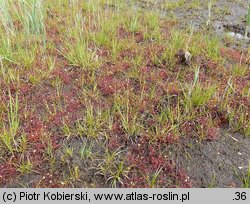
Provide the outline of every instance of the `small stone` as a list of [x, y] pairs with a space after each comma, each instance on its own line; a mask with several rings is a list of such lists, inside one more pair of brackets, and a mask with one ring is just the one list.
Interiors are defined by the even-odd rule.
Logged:
[[235, 35], [235, 33], [233, 32], [229, 32], [226, 34], [230, 37], [234, 37]]
[[241, 34], [237, 33], [236, 35], [235, 33], [235, 37], [240, 40], [244, 39], [244, 36]]
[[188, 51], [180, 50], [176, 55], [178, 59], [178, 62], [181, 64], [186, 65], [190, 65], [191, 60], [192, 56], [190, 52]]

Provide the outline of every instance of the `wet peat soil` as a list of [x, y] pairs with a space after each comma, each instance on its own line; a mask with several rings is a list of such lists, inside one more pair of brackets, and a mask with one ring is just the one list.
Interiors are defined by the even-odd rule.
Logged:
[[[221, 129], [218, 137], [214, 140], [209, 140], [200, 142], [195, 139], [183, 139], [176, 145], [168, 146], [159, 149], [157, 144], [150, 148], [145, 138], [139, 138], [135, 141], [126, 142], [119, 140], [109, 141], [109, 147], [115, 149], [120, 145], [123, 151], [119, 157], [128, 157], [132, 165], [137, 165], [134, 171], [139, 171], [146, 174], [152, 172], [156, 172], [160, 166], [164, 166], [159, 177], [162, 183], [169, 180], [173, 183], [168, 183], [166, 187], [242, 187], [242, 180], [246, 173], [250, 159], [250, 138], [247, 138], [237, 133], [233, 134], [228, 132], [227, 128]], [[74, 180], [71, 187], [80, 187], [84, 186], [93, 187], [108, 187], [111, 185], [105, 181], [108, 179], [97, 173], [98, 166], [105, 152], [102, 139], [90, 142], [86, 139], [73, 138], [63, 144], [55, 139], [51, 145], [55, 147], [55, 160], [53, 173], [40, 174], [39, 172], [32, 172], [30, 175], [20, 176], [16, 179], [12, 179], [17, 173], [14, 167], [7, 164], [1, 166], [0, 173], [5, 172], [5, 178], [9, 182], [3, 182], [2, 187], [65, 187], [61, 181], [64, 174], [67, 176], [71, 174], [74, 169], [69, 169], [66, 173], [63, 169], [73, 166], [78, 166], [81, 173], [81, 181]], [[244, 27], [246, 11], [246, 1], [237, 2], [232, 0], [228, 1], [224, 0], [218, 0], [213, 7], [216, 12], [212, 14], [210, 33], [215, 33], [219, 36], [223, 35], [227, 32], [236, 32], [244, 35]], [[207, 1], [203, 0], [201, 8], [196, 9], [183, 6], [176, 8], [172, 11], [172, 15], [176, 17], [180, 23], [178, 29], [186, 29], [190, 22], [197, 29], [209, 29], [205, 26], [207, 19]], [[65, 99], [67, 104], [69, 116], [73, 120], [82, 114], [75, 111], [82, 109], [77, 101], [74, 89], [78, 89], [78, 84], [65, 86], [63, 92], [66, 96]], [[30, 87], [23, 87], [23, 92], [31, 96], [30, 101], [35, 101], [39, 104], [39, 100], [46, 97], [48, 101], [53, 99], [55, 95], [55, 91], [47, 91], [52, 87], [43, 84], [44, 92], [34, 90], [30, 93]], [[34, 143], [34, 149], [42, 148], [37, 142], [37, 135], [44, 131], [37, 117], [33, 117], [32, 124], [27, 124], [27, 128], [32, 128], [30, 134]], [[137, 174], [133, 175], [133, 169], [130, 175], [132, 179], [128, 181], [125, 179], [123, 187], [148, 187]], [[42, 159], [42, 152], [30, 152], [30, 158], [34, 157], [38, 163], [34, 165], [43, 172], [52, 167]], [[83, 145], [92, 147], [92, 152], [97, 159], [93, 161], [91, 158], [87, 158], [83, 163], [79, 154]], [[249, 42], [243, 41], [236, 39], [235, 41], [225, 42], [225, 46], [244, 50], [248, 48]], [[66, 84], [71, 84], [71, 80], [77, 78], [78, 73], [73, 73], [70, 69], [63, 73], [54, 73], [56, 77], [60, 77], [68, 83]], [[60, 146], [73, 148], [77, 154], [72, 158], [65, 158], [63, 165], [61, 161], [63, 155]], [[169, 15], [167, 10], [163, 10], [154, 5], [154, 9], [158, 10], [163, 15]], [[144, 1], [142, 0], [138, 3], [139, 7], [149, 9]], [[37, 110], [42, 116], [44, 109], [38, 105]], [[171, 155], [169, 160], [165, 161], [162, 152], [167, 155]], [[56, 118], [58, 115], [51, 119], [53, 123], [57, 123]], [[230, 52], [225, 54], [234, 56], [234, 52]], [[63, 125], [59, 121], [57, 126]], [[56, 128], [51, 127], [55, 133]], [[118, 162], [123, 160], [118, 158]], [[134, 155], [141, 156], [138, 158]]]
[[[249, 167], [250, 155], [250, 138], [247, 138], [239, 134], [229, 134], [227, 130], [223, 129], [218, 139], [213, 141], [206, 141], [201, 143], [195, 140], [186, 140], [182, 141], [182, 145], [175, 149], [176, 154], [174, 153], [177, 166], [186, 170], [187, 174], [190, 178], [194, 187], [242, 187], [242, 179], [245, 175]], [[163, 15], [171, 15], [178, 20], [180, 29], [185, 29], [189, 26], [194, 26], [194, 30], [207, 30], [213, 34], [219, 36], [226, 47], [246, 51], [249, 47], [249, 40], [245, 40], [236, 38], [232, 41], [224, 41], [223, 36], [224, 36], [231, 32], [244, 36], [247, 10], [247, 1], [219, 0], [213, 3], [209, 29], [206, 25], [208, 18], [208, 4], [206, 0], [200, 1], [201, 3], [196, 9], [195, 6], [190, 7], [192, 1], [188, 1], [179, 7], [169, 10], [160, 8], [161, 0], [158, 0], [159, 4], [151, 5], [152, 7]], [[141, 0], [137, 5], [149, 9], [145, 1]], [[229, 55], [234, 55], [232, 50]], [[175, 3], [179, 1], [171, 1]]]
[[[208, 19], [209, 14], [208, 7], [208, 0], [202, 0], [196, 5], [193, 0], [186, 0], [184, 4], [178, 4], [179, 0], [173, 0], [169, 1], [174, 6], [167, 7], [163, 9], [161, 6], [163, 1], [162, 0], [158, 0], [156, 4], [152, 4], [148, 5], [145, 0], [140, 0], [137, 5], [141, 8], [152, 10], [152, 9], [159, 13], [163, 16], [169, 16], [178, 21], [180, 29], [185, 29], [193, 25], [196, 31], [203, 30], [209, 30], [213, 34], [222, 37], [231, 32], [237, 33], [244, 36], [245, 32], [245, 28], [247, 11], [247, 1], [243, 0], [236, 1], [232, 0], [218, 0], [213, 3], [211, 9], [211, 13], [209, 26], [206, 26]], [[235, 38], [235, 41], [231, 42], [223, 42], [229, 47], [236, 48], [247, 49], [249, 45], [249, 40], [246, 42]], [[174, 2], [178, 2], [175, 6]]]

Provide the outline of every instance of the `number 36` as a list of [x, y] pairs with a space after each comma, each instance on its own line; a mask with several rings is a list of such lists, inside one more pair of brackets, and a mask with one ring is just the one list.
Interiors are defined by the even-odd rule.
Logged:
[[246, 198], [246, 192], [235, 192], [236, 198], [235, 196], [234, 200], [246, 200], [247, 196]]

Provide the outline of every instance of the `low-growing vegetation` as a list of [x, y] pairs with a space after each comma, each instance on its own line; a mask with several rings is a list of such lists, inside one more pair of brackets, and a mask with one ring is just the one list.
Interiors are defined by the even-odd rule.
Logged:
[[[198, 150], [200, 145], [224, 141], [220, 138], [227, 137], [239, 142], [249, 142], [250, 132], [250, 57], [249, 48], [231, 47], [232, 42], [226, 34], [222, 36], [215, 35], [212, 27], [216, 1], [194, 0], [163, 1], [151, 0], [140, 1], [106, 0], [59, 0], [55, 1], [45, 0], [0, 0], [0, 187], [209, 187], [209, 182], [200, 184], [190, 173], [189, 166], [180, 161], [194, 157], [196, 154], [189, 153], [189, 149]], [[204, 24], [198, 28], [192, 24], [184, 26], [175, 15], [176, 10], [185, 8], [197, 10], [202, 9], [203, 2], [208, 13], [204, 18]], [[249, 166], [247, 171], [243, 171], [234, 176], [239, 180], [226, 181], [223, 186], [249, 187]], [[232, 151], [244, 151], [241, 162], [249, 164], [250, 149], [239, 145], [239, 150], [230, 147]], [[232, 162], [232, 168], [238, 168], [236, 163]], [[228, 174], [233, 174], [234, 170], [228, 169]], [[250, 44], [245, 39], [242, 43]], [[228, 144], [222, 142], [221, 146]]]

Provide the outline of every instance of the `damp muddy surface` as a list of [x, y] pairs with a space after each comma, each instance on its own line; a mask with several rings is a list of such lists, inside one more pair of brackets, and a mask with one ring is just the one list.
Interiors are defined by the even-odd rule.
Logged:
[[[249, 166], [250, 158], [250, 139], [239, 134], [229, 134], [227, 130], [222, 130], [220, 137], [212, 141], [198, 141], [194, 139], [185, 139], [176, 146], [175, 145], [167, 149], [172, 160], [176, 165], [176, 171], [185, 171], [188, 179], [192, 186], [192, 187], [203, 188], [213, 187], [220, 188], [239, 188], [243, 187], [243, 181], [246, 177]], [[73, 171], [77, 171], [73, 167], [77, 167], [82, 180], [74, 181], [74, 187], [82, 187], [82, 185], [90, 187], [110, 187], [102, 175], [98, 173], [98, 170], [101, 160], [96, 159], [92, 160], [92, 156], [99, 158], [106, 153], [99, 142], [94, 143], [87, 140], [77, 137], [67, 141], [64, 145], [55, 152], [55, 161], [53, 169], [58, 169], [52, 174], [41, 175], [41, 174], [34, 172], [27, 175], [23, 175], [4, 186], [8, 188], [29, 187], [43, 187], [45, 179], [48, 182], [53, 182], [54, 180], [63, 179], [63, 175], [70, 178]], [[72, 157], [65, 152], [72, 148], [74, 156]], [[66, 172], [60, 171], [64, 169], [69, 169]]]
[[[64, 177], [74, 180], [71, 187], [75, 188], [84, 186], [89, 187], [108, 187], [108, 184], [106, 183], [104, 178], [99, 172], [98, 166], [101, 162], [101, 156], [105, 154], [104, 148], [102, 144], [101, 146], [102, 141], [91, 141], [84, 137], [74, 137], [70, 139], [65, 139], [60, 146], [53, 155], [54, 159], [45, 163], [47, 164], [42, 167], [44, 169], [51, 169], [51, 173], [44, 174], [44, 175], [34, 171], [29, 174], [21, 174], [18, 178], [13, 180], [4, 186], [6, 188], [18, 188], [25, 187], [34, 188], [34, 187], [38, 188], [43, 187], [55, 181], [63, 183]], [[76, 179], [75, 176], [78, 175], [82, 179]], [[92, 158], [95, 157], [95, 160]]]
[[[233, 127], [229, 130], [221, 129], [227, 121], [227, 108], [225, 115], [216, 109], [208, 110], [208, 116], [204, 116], [200, 113], [194, 113], [194, 120], [190, 119], [190, 125], [195, 124], [195, 128], [187, 125], [184, 130], [177, 133], [171, 130], [168, 135], [161, 135], [161, 126], [165, 133], [165, 125], [157, 125], [154, 119], [160, 117], [165, 118], [164, 114], [158, 116], [157, 112], [173, 103], [173, 107], [180, 107], [179, 97], [182, 101], [182, 92], [187, 90], [180, 90], [184, 85], [193, 83], [193, 69], [196, 65], [200, 67], [200, 73], [201, 85], [206, 85], [203, 80], [211, 80], [211, 84], [218, 84], [218, 100], [220, 95], [224, 97], [224, 91], [230, 87], [235, 90], [227, 99], [236, 107], [240, 102], [246, 113], [249, 109], [249, 102], [247, 93], [240, 93], [243, 89], [247, 91], [249, 87], [249, 55], [242, 51], [249, 49], [249, 41], [241, 39], [245, 31], [247, 0], [214, 0], [209, 19], [208, 0], [130, 0], [134, 8], [160, 13], [162, 17], [173, 20], [174, 29], [189, 32], [192, 25], [195, 32], [202, 35], [218, 36], [221, 43], [220, 56], [227, 62], [221, 64], [206, 56], [196, 56], [192, 58], [189, 52], [182, 50], [175, 50], [176, 64], [172, 67], [163, 60], [161, 64], [155, 64], [154, 56], [158, 55], [164, 47], [149, 41], [143, 41], [143, 32], [136, 33], [138, 39], [134, 43], [135, 48], [125, 50], [118, 59], [122, 62], [109, 62], [100, 69], [96, 77], [97, 83], [93, 82], [93, 75], [71, 65], [57, 53], [53, 57], [60, 60], [56, 71], [47, 82], [32, 86], [32, 90], [20, 102], [29, 101], [33, 106], [29, 108], [34, 110], [23, 127], [33, 145], [27, 150], [27, 159], [22, 155], [9, 155], [11, 162], [2, 162], [0, 153], [0, 178], [2, 173], [6, 179], [0, 186], [5, 187], [146, 187], [152, 187], [151, 180], [159, 171], [156, 187], [243, 187], [243, 181], [249, 168], [250, 156], [250, 138], [238, 133], [233, 133]], [[138, 75], [145, 75], [146, 90], [160, 90], [156, 95], [149, 99], [145, 97], [143, 104], [137, 104], [137, 95], [144, 92], [144, 87], [139, 87], [140, 79], [131, 77], [131, 108], [138, 108], [138, 122], [136, 114], [135, 126], [143, 126], [137, 133], [133, 129], [131, 134], [129, 130], [130, 126], [128, 118], [124, 123], [120, 108], [116, 115], [106, 118], [107, 113], [103, 110], [103, 123], [93, 112], [92, 119], [98, 121], [93, 124], [104, 123], [103, 127], [95, 128], [91, 123], [89, 129], [93, 128], [94, 134], [90, 137], [81, 130], [86, 127], [84, 120], [88, 112], [84, 109], [101, 108], [113, 111], [113, 97], [117, 95], [121, 98], [125, 97], [125, 91], [128, 86], [125, 82], [125, 75], [132, 74], [130, 60], [143, 52], [142, 59], [149, 62], [142, 63]], [[222, 123], [218, 126], [212, 125], [204, 133], [208, 137], [201, 141], [195, 129], [211, 120], [210, 115], [218, 115], [216, 119]], [[233, 82], [231, 75], [235, 64], [243, 64], [244, 71], [240, 72]], [[66, 109], [55, 114], [49, 109], [47, 103], [62, 105]], [[178, 118], [166, 124], [173, 126], [181, 120], [180, 125], [184, 124], [189, 117]], [[121, 32], [129, 42], [134, 40], [134, 35], [121, 28]], [[173, 99], [177, 96], [179, 100], [164, 100], [167, 94], [173, 94]], [[41, 104], [40, 99], [46, 95], [46, 103]], [[58, 81], [63, 84], [58, 87], [51, 86]], [[173, 109], [173, 118], [180, 112]], [[33, 162], [33, 166], [28, 166], [30, 157]], [[86, 104], [88, 98], [93, 106]], [[149, 110], [153, 107], [158, 108], [159, 104], [159, 110]], [[171, 25], [163, 30], [171, 30]], [[139, 115], [143, 112], [143, 116], [140, 121]], [[160, 139], [153, 138], [157, 133]], [[115, 10], [117, 6], [107, 7]], [[192, 133], [187, 136], [185, 130]], [[152, 43], [148, 48], [145, 43]], [[123, 177], [119, 172], [122, 167]], [[99, 49], [105, 53], [106, 49]], [[198, 112], [204, 111], [197, 108]]]
[[[242, 180], [246, 174], [249, 166], [250, 156], [250, 139], [238, 134], [230, 134], [225, 129], [218, 140], [199, 142], [195, 140], [185, 140], [179, 149], [174, 153], [177, 166], [185, 169], [190, 178], [194, 187], [242, 187]], [[179, 29], [186, 29], [192, 26], [196, 32], [205, 31], [211, 35], [215, 35], [221, 38], [221, 42], [227, 47], [239, 49], [243, 51], [249, 49], [249, 40], [243, 39], [246, 27], [247, 1], [243, 0], [218, 0], [213, 2], [211, 9], [211, 15], [209, 19], [208, 0], [193, 1], [189, 0], [184, 1], [176, 0], [168, 1], [168, 4], [162, 2], [166, 1], [159, 0], [156, 4], [149, 4], [145, 1], [141, 0], [138, 6], [145, 9], [154, 9], [161, 13], [162, 16], [175, 19], [178, 23]], [[230, 41], [226, 40], [227, 37], [231, 37]]]
[[246, 178], [246, 173], [249, 167], [250, 155], [250, 139], [239, 134], [229, 135], [225, 130], [221, 135], [217, 140], [211, 141], [205, 141], [201, 143], [195, 140], [187, 141], [183, 142], [183, 146], [176, 152], [176, 161], [178, 166], [185, 169], [193, 184], [193, 187], [222, 187], [220, 188], [229, 187], [243, 187], [243, 179]]
[[231, 38], [233, 42], [227, 45], [234, 48], [238, 48], [247, 49], [249, 45], [250, 40], [244, 40], [246, 26], [247, 4], [247, 0], [219, 0], [213, 1], [209, 17], [209, 0], [173, 0], [167, 1], [157, 0], [155, 4], [150, 4], [143, 0], [139, 0], [137, 4], [140, 8], [157, 11], [163, 16], [177, 20], [180, 29], [185, 29], [191, 27], [192, 25], [197, 32], [204, 30], [212, 34], [215, 34], [220, 37], [221, 37], [223, 42], [224, 40], [223, 38], [230, 36], [230, 32], [231, 33], [237, 34]]

